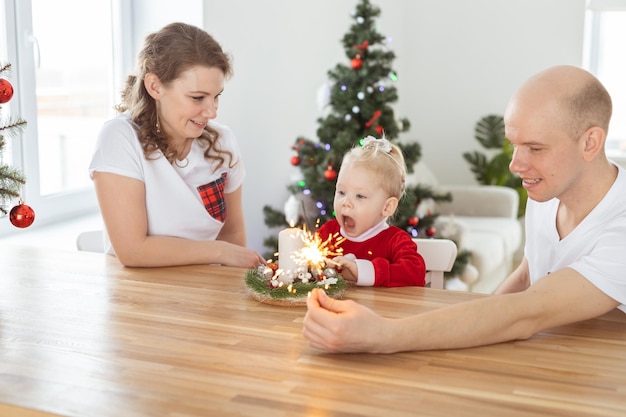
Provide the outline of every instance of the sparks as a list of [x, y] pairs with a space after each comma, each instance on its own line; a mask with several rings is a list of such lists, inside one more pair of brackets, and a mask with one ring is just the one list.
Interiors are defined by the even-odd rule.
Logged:
[[[301, 235], [304, 246], [293, 254], [293, 259], [297, 264], [319, 272], [323, 270], [328, 263], [338, 265], [331, 259], [336, 256], [340, 256], [343, 252], [343, 248], [336, 248], [346, 239], [337, 233], [328, 237], [326, 240], [322, 240], [320, 236], [307, 230], [305, 226]], [[334, 245], [332, 240], [335, 240]]]

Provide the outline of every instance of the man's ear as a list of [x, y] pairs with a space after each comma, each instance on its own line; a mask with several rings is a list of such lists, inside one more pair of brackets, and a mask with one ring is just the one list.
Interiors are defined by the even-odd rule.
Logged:
[[147, 73], [144, 78], [144, 86], [149, 95], [154, 99], [158, 99], [161, 95], [163, 90], [163, 86], [160, 81], [156, 74], [152, 73]]
[[590, 128], [584, 133], [583, 142], [584, 147], [583, 150], [583, 156], [586, 161], [591, 161], [604, 147], [605, 142], [606, 138], [606, 132], [601, 128], [596, 126]]
[[399, 202], [398, 198], [394, 197], [389, 197], [386, 201], [384, 206], [383, 209], [383, 215], [386, 217], [392, 216], [395, 212], [398, 206]]

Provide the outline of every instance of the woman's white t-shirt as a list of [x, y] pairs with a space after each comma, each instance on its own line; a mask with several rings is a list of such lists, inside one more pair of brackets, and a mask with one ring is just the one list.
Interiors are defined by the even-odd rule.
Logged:
[[[140, 180], [145, 184], [146, 196], [146, 209], [148, 221], [148, 235], [172, 236], [195, 240], [212, 240], [217, 237], [223, 225], [227, 213], [223, 195], [234, 191], [242, 185], [245, 175], [245, 170], [235, 136], [229, 128], [212, 121], [209, 125], [219, 132], [218, 146], [222, 150], [229, 151], [232, 155], [232, 161], [228, 161], [228, 155], [223, 155], [226, 159], [223, 165], [217, 170], [218, 161], [204, 158], [205, 145], [200, 140], [194, 140], [187, 158], [177, 164], [170, 164], [162, 154], [156, 153], [148, 159], [144, 155], [141, 145], [128, 113], [124, 113], [105, 123], [98, 136], [96, 147], [88, 172], [92, 178], [95, 171], [111, 173]], [[113, 253], [108, 237], [105, 236], [107, 252]]]
[[528, 199], [526, 214], [526, 232], [525, 255], [528, 261], [531, 283], [555, 271], [568, 267], [574, 269], [607, 295], [621, 303], [619, 308], [626, 313], [626, 171], [618, 166], [618, 177], [601, 202], [593, 209], [573, 231], [564, 238], [560, 240], [556, 227], [556, 217], [559, 204], [559, 199], [553, 199], [546, 202], [536, 202]]

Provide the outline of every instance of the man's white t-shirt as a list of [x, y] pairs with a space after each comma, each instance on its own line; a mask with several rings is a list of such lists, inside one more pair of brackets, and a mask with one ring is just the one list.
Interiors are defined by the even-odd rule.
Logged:
[[[234, 191], [242, 185], [245, 175], [245, 170], [235, 136], [228, 127], [211, 121], [209, 125], [219, 132], [218, 147], [232, 153], [232, 162], [224, 154], [225, 162], [219, 169], [215, 170], [218, 164], [216, 160], [204, 158], [205, 145], [198, 140], [194, 140], [187, 159], [178, 164], [170, 164], [162, 154], [156, 153], [148, 159], [144, 155], [142, 148], [128, 113], [124, 113], [105, 123], [98, 137], [94, 154], [88, 171], [92, 178], [95, 171], [112, 173], [140, 180], [146, 185], [146, 208], [148, 219], [148, 235], [173, 236], [194, 240], [212, 240], [217, 237], [223, 225], [227, 211], [223, 199], [223, 195]], [[105, 247], [108, 253], [114, 253], [106, 235]]]
[[536, 202], [528, 199], [526, 214], [526, 232], [525, 255], [528, 261], [531, 283], [555, 271], [568, 267], [574, 269], [607, 295], [621, 303], [619, 308], [626, 313], [626, 171], [618, 166], [618, 177], [606, 195], [600, 202], [573, 231], [561, 240], [556, 229], [556, 217], [559, 204], [559, 199], [553, 199], [546, 202]]

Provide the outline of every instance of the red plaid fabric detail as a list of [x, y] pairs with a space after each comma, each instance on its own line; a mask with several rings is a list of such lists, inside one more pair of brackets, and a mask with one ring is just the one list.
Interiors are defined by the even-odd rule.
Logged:
[[224, 184], [228, 173], [223, 173], [219, 179], [210, 183], [197, 187], [205, 207], [207, 211], [212, 217], [221, 222], [224, 222], [226, 217], [226, 203], [224, 197]]

